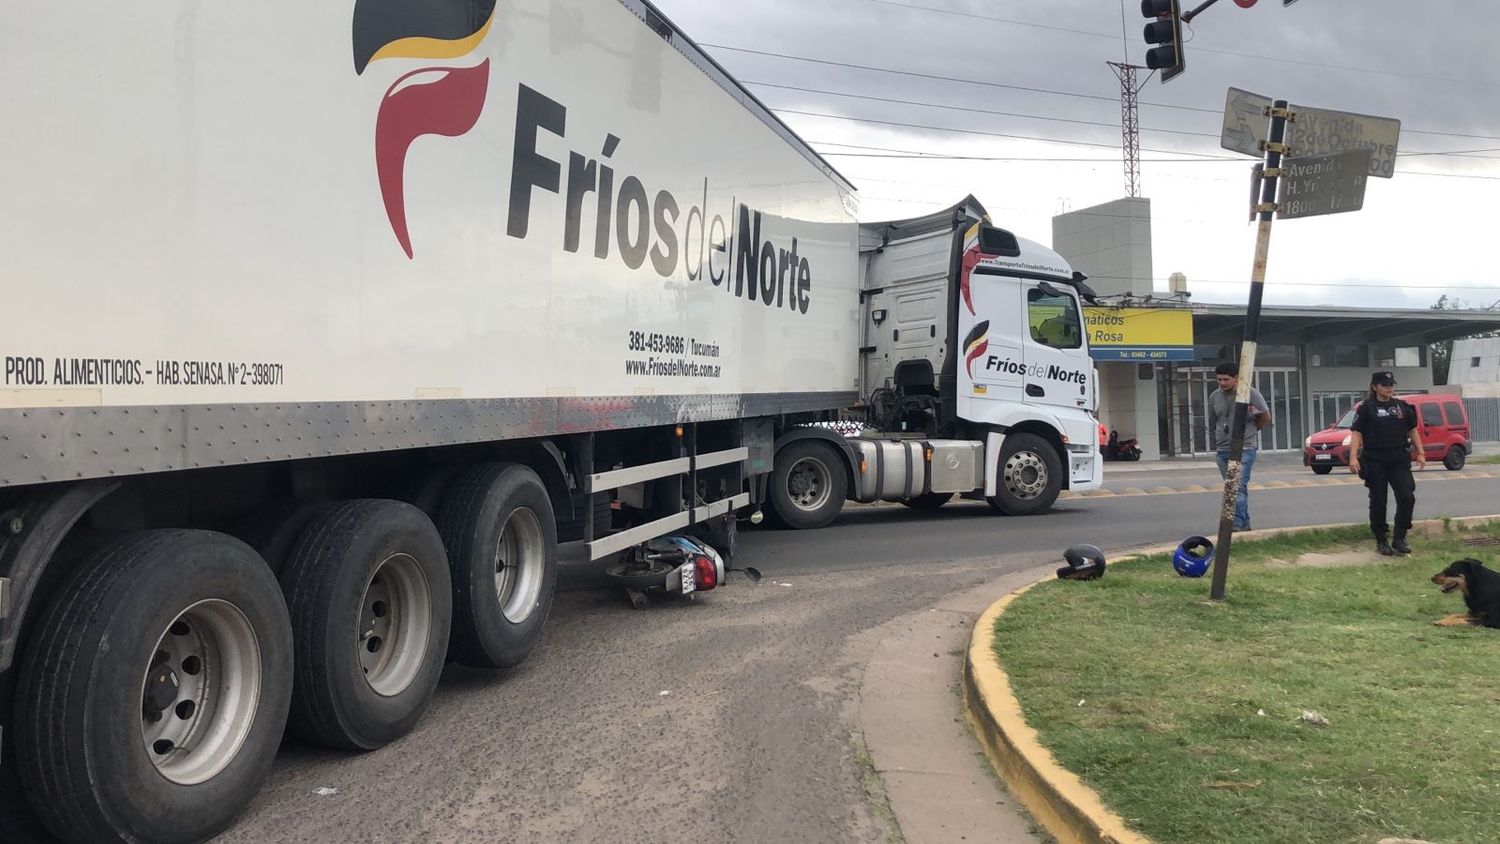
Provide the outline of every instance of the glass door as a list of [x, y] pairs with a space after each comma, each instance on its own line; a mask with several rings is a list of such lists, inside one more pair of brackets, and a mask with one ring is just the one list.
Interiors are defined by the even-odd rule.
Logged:
[[[1208, 398], [1218, 387], [1213, 367], [1175, 367], [1171, 373], [1169, 392], [1164, 403], [1169, 431], [1167, 439], [1173, 454], [1210, 454], [1215, 450], [1208, 415]], [[1303, 410], [1302, 377], [1299, 370], [1292, 368], [1258, 369], [1253, 379], [1272, 414], [1272, 425], [1261, 432], [1261, 449], [1265, 451], [1299, 450], [1307, 434]]]

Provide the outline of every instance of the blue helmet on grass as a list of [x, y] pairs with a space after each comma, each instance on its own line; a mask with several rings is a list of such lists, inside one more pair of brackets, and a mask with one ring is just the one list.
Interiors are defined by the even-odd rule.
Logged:
[[1200, 577], [1206, 573], [1213, 560], [1214, 554], [1214, 544], [1204, 536], [1190, 536], [1179, 545], [1173, 554], [1172, 565], [1179, 575], [1187, 577]]

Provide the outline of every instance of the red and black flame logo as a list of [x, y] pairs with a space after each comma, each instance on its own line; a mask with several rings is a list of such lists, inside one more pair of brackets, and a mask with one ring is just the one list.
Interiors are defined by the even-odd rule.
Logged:
[[[413, 70], [400, 77], [385, 91], [376, 120], [375, 139], [377, 173], [387, 215], [395, 236], [409, 258], [413, 256], [405, 208], [405, 168], [407, 152], [416, 139], [425, 135], [459, 137], [474, 128], [483, 110], [489, 83], [489, 59], [470, 66], [441, 65]], [[473, 53], [491, 30], [497, 0], [356, 0], [353, 16], [353, 55], [356, 74], [363, 74], [370, 63], [384, 59], [458, 59]]]
[[979, 245], [975, 244], [967, 249], [962, 256], [962, 264], [960, 276], [960, 291], [963, 302], [971, 314], [976, 314], [972, 299], [971, 285], [972, 273], [984, 256]]
[[972, 380], [973, 376], [973, 363], [988, 351], [988, 334], [989, 321], [981, 321], [968, 333], [963, 344], [967, 372]]

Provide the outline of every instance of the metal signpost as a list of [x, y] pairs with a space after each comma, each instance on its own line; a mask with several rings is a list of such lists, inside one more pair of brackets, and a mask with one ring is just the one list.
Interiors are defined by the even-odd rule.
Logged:
[[1392, 177], [1400, 126], [1397, 120], [1296, 106], [1231, 87], [1226, 100], [1221, 145], [1228, 150], [1265, 157], [1253, 177], [1260, 185], [1258, 203], [1252, 186], [1252, 219], [1259, 219], [1248, 306], [1239, 361], [1239, 372], [1210, 595], [1213, 601], [1224, 599], [1233, 532], [1233, 521], [1243, 467], [1244, 433], [1255, 369], [1259, 324], [1273, 219], [1289, 219], [1360, 210], [1369, 176]]

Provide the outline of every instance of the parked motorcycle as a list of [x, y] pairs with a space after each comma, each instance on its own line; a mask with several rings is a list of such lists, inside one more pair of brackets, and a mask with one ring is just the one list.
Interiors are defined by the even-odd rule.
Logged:
[[1111, 431], [1107, 442], [1102, 451], [1105, 460], [1120, 461], [1139, 461], [1142, 453], [1135, 438], [1119, 440], [1118, 431]]

